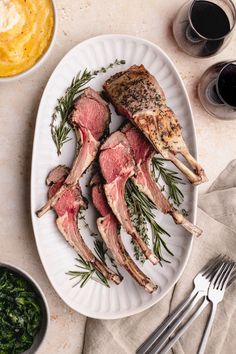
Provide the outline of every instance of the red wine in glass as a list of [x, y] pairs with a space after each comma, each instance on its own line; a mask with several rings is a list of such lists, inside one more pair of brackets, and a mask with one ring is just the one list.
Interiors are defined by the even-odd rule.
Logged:
[[222, 49], [226, 43], [234, 27], [235, 23], [236, 12], [235, 7], [231, 0], [210, 1], [204, 0], [194, 0], [196, 1], [186, 3], [179, 12], [173, 24], [173, 32], [177, 42], [181, 48], [189, 54], [198, 57], [206, 57], [214, 55]]
[[232, 119], [236, 119], [236, 61], [232, 61], [230, 62], [224, 62], [216, 64], [209, 68], [203, 75], [198, 86], [198, 92], [200, 100], [205, 109], [211, 114], [218, 118], [227, 120]]
[[191, 19], [192, 25], [195, 30], [192, 29], [190, 25], [188, 25], [186, 33], [187, 36], [190, 41], [194, 38], [193, 45], [198, 41], [199, 45], [199, 55], [212, 55], [216, 53], [224, 43], [224, 38], [230, 31], [230, 23], [228, 18], [226, 14], [222, 8], [216, 4], [209, 1], [197, 1], [193, 7], [191, 13]]
[[218, 95], [222, 102], [229, 105], [233, 107], [235, 107], [235, 112], [236, 110], [236, 65], [232, 63], [224, 67], [219, 76], [217, 84], [217, 91]]

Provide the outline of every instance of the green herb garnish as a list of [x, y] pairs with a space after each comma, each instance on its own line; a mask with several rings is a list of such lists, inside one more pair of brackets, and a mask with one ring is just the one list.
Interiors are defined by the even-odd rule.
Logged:
[[[148, 235], [147, 222], [142, 212], [142, 208], [141, 203], [137, 200], [136, 195], [131, 192], [133, 192], [132, 190], [133, 186], [132, 182], [128, 181], [126, 185], [125, 192], [125, 199], [128, 207], [131, 220], [137, 231], [143, 240], [148, 246], [150, 241]], [[143, 254], [142, 250], [136, 242], [132, 240], [131, 243], [133, 244], [134, 250], [134, 254], [135, 258], [143, 263], [144, 263], [146, 258]]]
[[112, 265], [116, 270], [119, 275], [120, 273], [118, 267], [113, 257], [112, 257], [105, 244], [102, 240], [96, 238], [96, 239], [94, 242], [94, 248], [95, 252], [102, 262], [106, 264], [106, 258], [107, 256]]
[[[159, 226], [155, 220], [155, 216], [152, 210], [156, 209], [155, 205], [149, 199], [145, 194], [139, 191], [138, 187], [134, 184], [132, 180], [128, 180], [126, 184], [125, 195], [126, 202], [128, 206], [131, 217], [132, 222], [146, 244], [149, 244], [148, 231], [147, 223], [151, 228], [153, 239], [153, 250], [156, 256], [161, 260], [168, 262], [162, 255], [162, 245], [168, 253], [173, 256], [173, 254], [168, 248], [165, 242], [162, 237], [164, 235], [170, 236], [169, 233]], [[135, 257], [138, 260], [144, 261], [143, 255], [138, 245], [134, 244]]]
[[90, 279], [94, 280], [107, 287], [110, 287], [108, 281], [103, 275], [102, 273], [95, 269], [93, 265], [90, 263], [86, 261], [79, 254], [77, 259], [76, 257], [77, 264], [75, 266], [80, 269], [77, 271], [70, 271], [66, 273], [67, 275], [71, 276], [70, 280], [72, 280], [76, 278], [80, 278], [79, 281], [74, 284], [73, 287], [80, 285], [80, 288], [84, 287]]
[[[80, 71], [73, 79], [70, 85], [66, 90], [64, 95], [58, 99], [58, 103], [55, 108], [52, 116], [51, 129], [51, 135], [55, 145], [57, 149], [57, 154], [60, 155], [61, 151], [63, 145], [71, 139], [68, 136], [71, 129], [68, 125], [68, 119], [73, 107], [74, 102], [77, 97], [85, 90], [86, 86], [94, 77], [100, 73], [105, 73], [108, 69], [112, 68], [116, 65], [121, 65], [125, 64], [125, 60], [120, 60], [116, 59], [113, 63], [109, 64], [107, 67], [103, 67], [98, 70], [93, 71], [89, 71], [86, 69], [82, 72]], [[56, 124], [57, 119], [59, 119], [59, 123]]]
[[[51, 131], [52, 138], [56, 146], [58, 155], [61, 153], [61, 149], [64, 144], [69, 141], [68, 135], [71, 129], [67, 124], [69, 116], [72, 110], [74, 101], [76, 96], [84, 90], [84, 86], [95, 76], [90, 72], [86, 69], [82, 72], [79, 72], [73, 79], [69, 87], [65, 90], [65, 95], [58, 99], [58, 103], [56, 107], [52, 116]], [[58, 125], [55, 123], [59, 114], [60, 120]]]
[[0, 270], [0, 354], [9, 354], [22, 353], [31, 347], [35, 336], [39, 330], [41, 322], [41, 318], [42, 314], [37, 295], [31, 286], [25, 279], [9, 270], [3, 267]]
[[[167, 186], [168, 190], [168, 197], [173, 200], [173, 201], [176, 206], [180, 206], [183, 202], [184, 196], [180, 189], [178, 188], [178, 184], [184, 184], [184, 183], [180, 177], [178, 177], [178, 173], [165, 167], [164, 165], [165, 159], [158, 157], [153, 157], [152, 162], [153, 172], [156, 177], [156, 181], [158, 182], [160, 177], [161, 177], [164, 182]], [[162, 190], [165, 190], [165, 186], [162, 186]], [[156, 172], [157, 172], [157, 176], [156, 176]]]
[[100, 73], [106, 73], [107, 71], [108, 70], [112, 68], [117, 65], [123, 65], [127, 62], [124, 60], [120, 60], [116, 59], [113, 63], [110, 63], [107, 67], [103, 67], [98, 70], [93, 71], [93, 75], [98, 75]]
[[95, 252], [101, 261], [106, 264], [106, 257], [107, 251], [108, 251], [106, 246], [103, 241], [102, 241], [98, 239], [97, 238], [94, 242], [94, 248]]
[[[91, 279], [98, 282], [103, 285], [104, 285], [109, 288], [109, 284], [107, 280], [103, 275], [102, 273], [96, 270], [93, 266], [93, 265], [88, 262], [87, 262], [79, 255], [76, 259], [79, 264], [75, 265], [81, 270], [79, 271], [69, 271], [67, 274], [71, 276], [71, 280], [79, 277], [80, 279], [78, 282], [73, 285], [73, 287], [80, 284], [81, 289], [87, 283], [89, 279]], [[114, 258], [110, 255], [106, 246], [104, 242], [100, 239], [96, 238], [94, 242], [94, 248], [95, 252], [100, 260], [106, 265], [107, 265], [106, 261], [106, 257], [108, 257], [112, 265], [116, 270], [118, 274], [120, 274], [119, 270], [115, 262]]]

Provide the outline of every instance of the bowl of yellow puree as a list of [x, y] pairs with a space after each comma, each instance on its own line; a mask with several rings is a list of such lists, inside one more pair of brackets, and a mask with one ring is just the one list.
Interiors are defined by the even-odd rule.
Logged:
[[0, 82], [21, 78], [36, 69], [47, 57], [54, 43], [57, 22], [55, 5], [53, 0], [0, 0]]

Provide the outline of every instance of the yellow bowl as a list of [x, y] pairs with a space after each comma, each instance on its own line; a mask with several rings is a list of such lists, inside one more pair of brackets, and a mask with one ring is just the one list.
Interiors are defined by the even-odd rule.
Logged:
[[58, 19], [56, 7], [55, 0], [51, 0], [53, 11], [54, 21], [53, 30], [51, 38], [50, 43], [45, 51], [38, 59], [33, 65], [26, 70], [15, 75], [3, 77], [4, 76], [0, 76], [0, 83], [10, 82], [16, 80], [21, 79], [27, 76], [37, 70], [46, 60], [51, 52], [54, 45], [57, 31], [58, 23]]

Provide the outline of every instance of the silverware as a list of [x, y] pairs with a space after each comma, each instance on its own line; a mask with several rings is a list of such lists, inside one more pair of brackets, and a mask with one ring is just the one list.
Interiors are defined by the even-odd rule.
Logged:
[[[162, 354], [166, 354], [186, 331], [191, 325], [194, 321], [201, 313], [209, 303], [212, 300], [208, 299], [210, 289], [213, 287], [214, 290], [221, 292], [221, 295], [218, 295], [218, 298], [223, 298], [224, 293], [226, 286], [230, 284], [229, 280], [235, 267], [235, 263], [225, 259], [218, 269], [213, 278], [210, 284], [208, 291], [208, 296], [204, 296], [204, 299], [201, 305], [194, 313], [190, 318], [186, 324], [180, 328], [173, 338], [165, 345], [160, 345], [159, 341], [156, 342], [149, 353], [151, 354], [157, 353]], [[206, 343], [209, 336], [210, 330], [207, 332], [207, 336], [204, 334], [202, 342], [206, 347]], [[205, 346], [202, 352], [198, 352], [198, 354], [204, 354]], [[210, 327], [211, 329], [213, 318]]]
[[186, 331], [191, 325], [194, 321], [201, 313], [209, 303], [209, 301], [206, 296], [205, 296], [203, 301], [201, 305], [190, 318], [185, 325], [181, 327], [173, 338], [163, 347], [162, 346], [162, 350], [160, 352], [158, 349], [154, 352], [156, 353], [163, 354], [168, 352], [174, 345], [178, 340]]
[[205, 351], [206, 346], [211, 330], [212, 326], [215, 316], [218, 304], [218, 303], [222, 301], [225, 291], [227, 285], [229, 281], [231, 275], [235, 267], [235, 263], [233, 262], [229, 262], [225, 265], [222, 265], [221, 267], [215, 275], [210, 285], [208, 292], [208, 298], [212, 304], [211, 311], [202, 339], [200, 345], [198, 352], [198, 354], [203, 354]]
[[[158, 344], [157, 345], [155, 353], [164, 354], [168, 352], [173, 346], [177, 341], [186, 331], [191, 325], [194, 321], [201, 313], [209, 303], [210, 301], [206, 295], [203, 302], [201, 305], [190, 318], [186, 324], [180, 328], [173, 338], [159, 351]], [[232, 264], [232, 270], [234, 266], [234, 262], [225, 261], [223, 262], [213, 278], [209, 287], [208, 292], [212, 285], [213, 284], [215, 283], [216, 285], [220, 283], [224, 277], [230, 263], [231, 266]], [[228, 282], [229, 281], [227, 281], [226, 286]]]
[[[186, 300], [180, 304], [172, 314], [167, 317], [165, 321], [160, 325], [136, 351], [137, 354], [156, 353], [155, 351], [152, 351], [152, 347], [157, 345], [157, 340], [159, 349], [164, 345], [171, 335], [182, 321], [201, 298], [206, 296], [211, 280], [214, 276], [219, 266], [225, 258], [220, 255], [214, 259], [207, 263], [207, 264], [197, 275], [194, 279], [194, 289]], [[162, 335], [165, 331], [165, 333], [162, 337]]]

